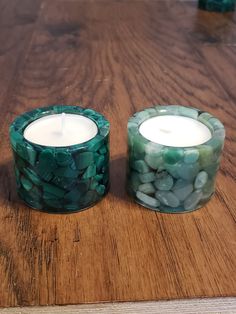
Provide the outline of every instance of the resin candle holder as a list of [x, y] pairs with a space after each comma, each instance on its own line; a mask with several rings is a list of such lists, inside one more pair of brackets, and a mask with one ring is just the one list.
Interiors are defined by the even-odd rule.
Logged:
[[[92, 206], [100, 200], [107, 193], [109, 185], [109, 123], [104, 116], [91, 109], [86, 109], [76, 106], [52, 106], [44, 108], [40, 108], [17, 117], [10, 127], [10, 137], [15, 163], [15, 172], [19, 197], [27, 204], [33, 208], [52, 213], [68, 213], [85, 209]], [[35, 129], [33, 123], [39, 123], [40, 129], [40, 120], [44, 117], [55, 118], [62, 114], [68, 116], [68, 122], [64, 121], [66, 131], [62, 135], [53, 131], [45, 138], [40, 134], [34, 134]], [[68, 145], [66, 143], [76, 142], [81, 135], [81, 141], [86, 132], [70, 134], [71, 128], [73, 128], [74, 118], [78, 118], [78, 114], [86, 129], [87, 121], [95, 127], [95, 135], [89, 140], [78, 144]], [[26, 134], [26, 128], [32, 126], [31, 137], [35, 136], [35, 141], [50, 141], [50, 135], [57, 140], [55, 148], [52, 143], [48, 146], [37, 144], [25, 138]], [[57, 121], [48, 124], [47, 118], [43, 122], [50, 127], [56, 125]], [[45, 131], [42, 127], [41, 134]], [[62, 121], [67, 117], [61, 117]]]
[[[210, 114], [194, 108], [179, 106], [156, 106], [134, 114], [129, 120], [128, 125], [128, 156], [127, 179], [127, 188], [129, 193], [134, 199], [138, 203], [146, 207], [157, 211], [169, 213], [192, 211], [201, 207], [209, 201], [214, 192], [216, 175], [219, 167], [221, 154], [224, 142], [225, 132], [224, 127], [221, 122]], [[162, 143], [157, 143], [159, 133], [164, 135], [160, 141], [166, 142], [172, 137], [173, 146]], [[175, 120], [185, 117], [187, 129], [184, 129], [185, 125], [181, 120], [179, 125], [175, 127]], [[161, 119], [155, 121], [156, 117], [164, 117], [164, 120], [169, 119], [171, 123], [166, 123], [161, 125]], [[148, 134], [147, 138], [141, 134], [141, 131]], [[153, 137], [155, 141], [147, 139], [148, 136]], [[196, 145], [190, 143], [197, 143], [201, 143]]]
[[198, 5], [199, 3], [199, 8], [202, 9], [209, 11], [222, 12], [222, 13], [225, 12], [233, 11], [235, 10], [235, 6], [236, 0], [199, 0]]

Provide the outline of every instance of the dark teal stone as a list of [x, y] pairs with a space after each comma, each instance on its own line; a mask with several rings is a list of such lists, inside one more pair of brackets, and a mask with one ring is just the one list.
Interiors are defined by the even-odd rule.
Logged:
[[104, 165], [105, 164], [106, 164], [105, 160], [105, 156], [103, 155], [99, 155], [95, 160], [96, 166], [99, 173]]
[[22, 176], [21, 177], [21, 183], [24, 189], [27, 191], [31, 190], [33, 186], [32, 182], [30, 181], [26, 178]]
[[54, 175], [56, 176], [68, 178], [77, 178], [79, 173], [77, 170], [74, 170], [69, 167], [58, 167], [60, 168], [56, 168], [53, 172]]
[[92, 177], [96, 175], [96, 166], [95, 164], [91, 164], [85, 171], [82, 177], [83, 179], [87, 179]]
[[44, 180], [46, 181], [50, 181], [52, 179], [53, 175], [53, 170], [55, 170], [57, 166], [56, 162], [55, 157], [50, 149], [45, 149], [40, 153], [39, 158], [37, 165], [37, 172], [40, 177]]
[[78, 170], [79, 168], [79, 170], [87, 168], [92, 162], [93, 164], [94, 159], [94, 155], [93, 152], [83, 152], [79, 154], [75, 157], [75, 163]]
[[149, 168], [145, 162], [146, 161], [140, 160], [136, 160], [138, 161], [134, 161], [133, 165], [133, 169], [139, 172], [140, 173], [145, 173], [149, 172]]
[[97, 187], [96, 185], [96, 189], [97, 193], [101, 196], [104, 195], [106, 188], [104, 185], [98, 185]]
[[59, 165], [57, 166], [61, 166], [64, 167], [72, 164], [73, 163], [73, 159], [70, 152], [66, 151], [62, 152], [64, 151], [58, 151], [60, 152], [56, 152], [55, 156], [57, 164]]
[[62, 198], [64, 196], [65, 192], [64, 190], [52, 184], [46, 183], [44, 183], [43, 187], [43, 191], [47, 193], [51, 194], [57, 197]]

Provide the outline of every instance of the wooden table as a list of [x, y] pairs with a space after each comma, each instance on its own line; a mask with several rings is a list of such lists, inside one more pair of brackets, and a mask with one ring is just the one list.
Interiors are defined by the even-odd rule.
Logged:
[[[236, 170], [236, 56], [236, 15], [210, 13], [197, 10], [197, 1], [111, 0], [0, 0], [0, 94], [1, 104], [0, 127], [1, 136], [0, 147], [0, 276], [1, 280], [0, 297], [0, 306], [56, 305], [111, 301], [122, 301], [187, 299], [197, 297], [236, 296], [236, 186], [235, 182]], [[29, 209], [17, 198], [8, 133], [8, 126], [16, 116], [27, 110], [53, 103], [77, 104], [91, 107], [105, 114], [111, 123], [111, 191], [104, 200], [91, 209], [73, 215], [49, 215]], [[125, 193], [126, 127], [128, 117], [135, 112], [153, 104], [178, 104], [194, 106], [211, 112], [222, 120], [227, 130], [227, 137], [215, 195], [207, 206], [193, 213], [169, 215], [147, 210], [134, 203]]]

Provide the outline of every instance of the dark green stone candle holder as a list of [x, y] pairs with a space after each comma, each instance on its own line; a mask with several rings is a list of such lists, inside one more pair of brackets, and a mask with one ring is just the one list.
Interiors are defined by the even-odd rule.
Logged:
[[236, 0], [199, 0], [198, 5], [199, 3], [199, 8], [204, 10], [218, 12], [228, 12], [233, 11], [235, 10], [235, 6]]
[[[56, 105], [37, 109], [17, 117], [10, 127], [10, 137], [15, 163], [15, 171], [18, 193], [19, 197], [28, 205], [33, 208], [50, 213], [69, 213], [79, 211], [92, 206], [100, 200], [107, 193], [109, 186], [109, 123], [104, 116], [91, 109], [86, 109], [76, 106], [70, 106]], [[82, 115], [94, 121], [98, 128], [98, 132], [96, 136], [90, 140], [81, 144], [63, 147], [49, 147], [32, 143], [26, 140], [23, 135], [26, 127], [35, 120], [47, 115], [63, 113], [61, 112]]]
[[[224, 127], [221, 122], [210, 114], [194, 108], [179, 106], [156, 106], [137, 113], [129, 119], [128, 126], [128, 155], [127, 178], [127, 189], [129, 194], [133, 197], [135, 201], [143, 206], [160, 212], [169, 213], [179, 213], [192, 211], [201, 207], [207, 203], [213, 195], [215, 187], [215, 181], [220, 162], [221, 152], [223, 148], [225, 133]], [[146, 120], [159, 115], [176, 115], [189, 117], [197, 120], [203, 123], [210, 129], [212, 136], [208, 141], [200, 145], [192, 147], [173, 147], [161, 145], [148, 140], [140, 134], [139, 129], [140, 125]]]

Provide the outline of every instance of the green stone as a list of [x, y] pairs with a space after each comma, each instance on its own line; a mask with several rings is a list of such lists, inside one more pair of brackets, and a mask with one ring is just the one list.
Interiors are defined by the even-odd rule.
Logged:
[[179, 200], [179, 201], [183, 201], [192, 193], [193, 189], [193, 184], [187, 181], [182, 179], [178, 179], [175, 184], [172, 190], [175, 195]]
[[93, 163], [94, 159], [93, 152], [81, 152], [83, 153], [78, 153], [75, 158], [75, 163], [78, 170], [81, 170], [86, 168], [91, 164]]
[[95, 180], [91, 180], [90, 187], [91, 190], [93, 190], [100, 184]]
[[154, 172], [147, 172], [149, 173], [139, 174], [139, 178], [142, 183], [146, 183], [153, 182], [155, 180], [155, 176]]
[[201, 145], [198, 147], [199, 151], [199, 163], [201, 168], [204, 168], [212, 164], [213, 158], [213, 153], [214, 155], [213, 148], [211, 146], [207, 145]]
[[98, 185], [96, 188], [97, 193], [101, 196], [104, 195], [106, 189], [104, 185]]
[[68, 167], [62, 167], [55, 169], [53, 172], [55, 176], [63, 177], [68, 178], [77, 178], [78, 176], [78, 171], [72, 169]]
[[179, 200], [175, 195], [173, 192], [169, 191], [158, 191], [155, 193], [155, 197], [163, 204], [170, 207], [178, 207], [180, 204]]
[[214, 118], [210, 118], [208, 121], [212, 126], [214, 130], [223, 129], [224, 129], [224, 126], [223, 125], [218, 119]]
[[177, 179], [179, 178], [178, 168], [180, 167], [181, 163], [178, 163], [174, 165], [166, 164], [165, 163], [165, 168], [171, 176]]
[[146, 183], [139, 185], [138, 189], [139, 191], [144, 193], [147, 194], [151, 194], [155, 193], [155, 189], [153, 185], [151, 184], [153, 183]]
[[199, 172], [195, 180], [194, 185], [195, 189], [201, 189], [206, 183], [208, 179], [208, 175], [207, 172], [203, 171], [202, 171], [200, 172]]
[[145, 162], [146, 161], [140, 160], [136, 160], [138, 161], [134, 161], [134, 163], [132, 165], [134, 170], [138, 171], [140, 173], [145, 173], [149, 172], [149, 168]]
[[28, 159], [27, 159], [29, 163], [33, 166], [35, 166], [36, 161], [37, 157], [37, 152], [33, 149], [32, 148], [27, 146], [27, 149]]
[[42, 178], [46, 181], [50, 181], [53, 175], [52, 172], [57, 166], [56, 163], [54, 156], [50, 149], [46, 149], [40, 153], [37, 168], [37, 172], [41, 178]]
[[87, 179], [92, 177], [96, 175], [96, 166], [95, 164], [91, 164], [86, 170], [83, 175], [82, 177], [83, 179]]
[[156, 199], [145, 194], [145, 193], [138, 191], [137, 190], [136, 196], [141, 202], [148, 206], [156, 208], [157, 207], [160, 205], [160, 202]]
[[32, 169], [28, 168], [24, 168], [23, 171], [25, 176], [35, 185], [37, 185], [37, 186], [42, 184], [42, 182], [35, 172]]
[[139, 186], [141, 183], [139, 178], [139, 174], [136, 172], [132, 172], [130, 178], [131, 186], [133, 191], [137, 191]]
[[105, 154], [109, 151], [108, 150], [106, 146], [102, 146], [99, 150], [99, 153], [101, 154]]
[[21, 183], [25, 190], [28, 191], [32, 189], [33, 185], [31, 181], [30, 181], [26, 178], [22, 176], [21, 177]]
[[183, 159], [184, 153], [183, 149], [179, 148], [166, 148], [164, 151], [163, 156], [163, 160], [164, 158], [165, 163], [170, 164], [175, 164], [181, 160]]
[[197, 163], [191, 164], [187, 164], [183, 163], [178, 166], [177, 170], [179, 178], [190, 181], [194, 179], [197, 175], [200, 169], [199, 164]]
[[45, 200], [45, 202], [47, 206], [52, 208], [55, 209], [59, 209], [63, 208], [63, 204], [60, 199], [49, 199]]
[[172, 177], [167, 172], [163, 171], [163, 172], [156, 174], [157, 178], [154, 183], [155, 187], [159, 190], [162, 190], [167, 191], [171, 189], [173, 185], [174, 181]]
[[185, 210], [192, 210], [196, 208], [201, 199], [203, 194], [201, 190], [196, 190], [188, 196], [184, 202], [184, 206]]
[[57, 187], [54, 185], [48, 183], [44, 183], [43, 187], [43, 191], [47, 193], [51, 194], [57, 197], [62, 198], [64, 196], [65, 192], [64, 190], [58, 187]]
[[96, 175], [95, 175], [94, 179], [98, 182], [102, 180], [103, 178], [103, 174], [98, 174]]
[[105, 156], [103, 155], [99, 155], [95, 160], [96, 165], [98, 172], [100, 171], [105, 164]]
[[86, 206], [90, 206], [95, 202], [98, 200], [98, 196], [97, 192], [89, 190], [84, 196], [83, 199], [83, 204], [86, 204]]
[[62, 152], [57, 152], [55, 156], [57, 164], [60, 166], [67, 166], [73, 163], [73, 159], [70, 152], [64, 151], [66, 152], [60, 151]]
[[191, 118], [196, 119], [198, 118], [198, 111], [195, 109], [187, 107], [179, 107], [179, 111], [181, 115]]
[[204, 123], [210, 119], [211, 117], [212, 119], [212, 115], [206, 112], [204, 112], [200, 114], [198, 118], [199, 121], [203, 123]]
[[194, 163], [198, 160], [199, 156], [199, 151], [196, 149], [187, 149], [184, 154], [184, 162], [187, 163]]
[[70, 191], [69, 192], [65, 194], [64, 198], [66, 199], [64, 200], [70, 201], [77, 202], [79, 201], [81, 197], [81, 193], [78, 188], [79, 187], [76, 187]]
[[150, 142], [146, 144], [145, 148], [145, 152], [147, 155], [151, 155], [153, 157], [160, 157], [162, 153], [163, 147], [162, 145], [156, 143]]
[[147, 165], [151, 168], [155, 170], [156, 170], [161, 167], [162, 167], [164, 162], [163, 163], [163, 158], [159, 156], [160, 157], [158, 157], [151, 155], [145, 155], [145, 158], [144, 159]]

